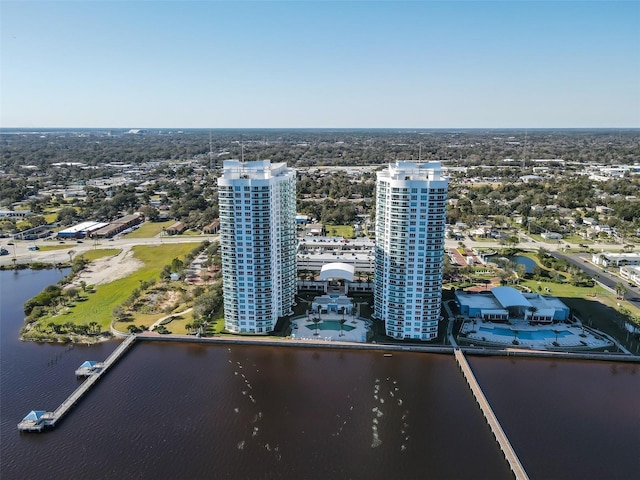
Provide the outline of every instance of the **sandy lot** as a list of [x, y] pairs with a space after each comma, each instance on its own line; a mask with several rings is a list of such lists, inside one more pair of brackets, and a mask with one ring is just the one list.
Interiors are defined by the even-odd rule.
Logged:
[[81, 280], [90, 285], [97, 285], [109, 283], [115, 280], [126, 277], [141, 267], [143, 263], [133, 257], [133, 253], [129, 248], [125, 248], [121, 253], [114, 257], [108, 257], [100, 259], [90, 263], [75, 279], [73, 283], [77, 286]]

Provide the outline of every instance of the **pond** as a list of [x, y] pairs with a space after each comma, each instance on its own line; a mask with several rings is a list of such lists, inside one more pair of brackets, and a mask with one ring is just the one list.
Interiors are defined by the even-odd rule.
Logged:
[[534, 269], [537, 265], [535, 261], [529, 257], [523, 256], [514, 256], [512, 257], [507, 257], [509, 260], [514, 262], [519, 265], [524, 265], [526, 273], [533, 273]]

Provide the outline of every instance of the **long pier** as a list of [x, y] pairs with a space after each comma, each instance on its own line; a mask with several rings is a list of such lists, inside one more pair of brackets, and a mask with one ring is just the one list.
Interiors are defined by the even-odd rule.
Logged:
[[71, 394], [61, 405], [52, 412], [46, 412], [37, 423], [25, 419], [18, 424], [18, 428], [22, 431], [35, 431], [40, 432], [48, 428], [54, 428], [57, 424], [69, 411], [91, 388], [123, 355], [133, 345], [136, 340], [136, 335], [131, 335], [124, 340], [109, 356], [102, 364], [100, 369], [90, 376], [79, 386]]
[[461, 369], [463, 374], [491, 429], [507, 461], [517, 480], [528, 480], [528, 476], [514, 450], [477, 381], [463, 353], [459, 348], [454, 351], [456, 360]]

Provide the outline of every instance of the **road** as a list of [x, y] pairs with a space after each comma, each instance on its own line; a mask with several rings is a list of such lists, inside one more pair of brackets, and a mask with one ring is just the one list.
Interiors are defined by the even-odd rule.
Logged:
[[612, 289], [620, 282], [625, 288], [624, 299], [640, 309], [640, 287], [630, 287], [628, 282], [618, 276], [609, 272], [604, 272], [602, 268], [590, 262], [590, 254], [565, 254], [558, 252], [553, 252], [550, 254], [556, 258], [563, 259], [580, 268], [586, 273], [604, 285]]

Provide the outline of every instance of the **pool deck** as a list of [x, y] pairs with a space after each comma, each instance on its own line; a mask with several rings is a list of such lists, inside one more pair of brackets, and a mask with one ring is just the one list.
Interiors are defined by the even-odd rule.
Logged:
[[[353, 328], [348, 331], [346, 329], [341, 332], [339, 328], [335, 330], [331, 329], [319, 329], [316, 331], [316, 324], [305, 316], [296, 318], [291, 321], [292, 325], [292, 332], [291, 337], [297, 339], [303, 339], [352, 342], [361, 343], [366, 342], [366, 337], [367, 329], [365, 320], [347, 315], [345, 317], [346, 321], [344, 325]], [[341, 314], [322, 314], [320, 324], [325, 320], [329, 321], [338, 322], [343, 318]]]
[[[482, 344], [514, 345], [513, 341], [517, 337], [518, 341], [517, 345], [543, 350], [547, 349], [551, 350], [561, 348], [593, 349], [613, 347], [613, 343], [607, 338], [587, 329], [581, 327], [564, 324], [559, 324], [532, 326], [525, 322], [513, 322], [509, 324], [467, 320], [461, 329], [459, 340], [463, 339], [469, 342], [475, 341]], [[543, 338], [525, 338], [533, 334], [541, 335], [543, 331], [552, 332]], [[514, 332], [506, 336], [503, 330], [510, 330]], [[559, 332], [555, 346], [556, 338], [554, 330]]]

